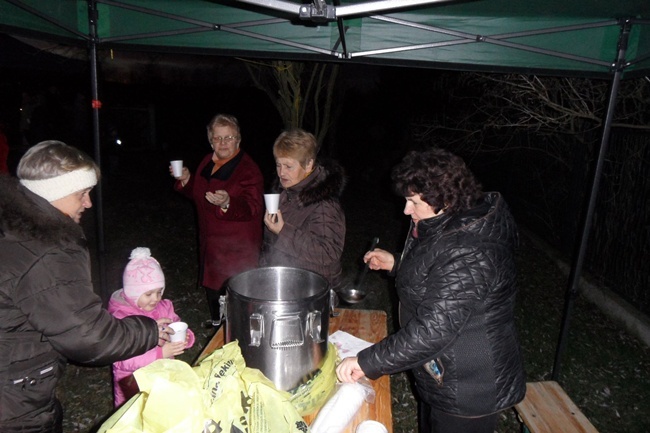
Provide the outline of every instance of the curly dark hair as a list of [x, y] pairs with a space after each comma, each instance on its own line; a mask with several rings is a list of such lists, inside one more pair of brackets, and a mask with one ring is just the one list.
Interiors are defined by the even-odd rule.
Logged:
[[392, 178], [396, 192], [405, 197], [420, 194], [422, 200], [431, 206], [436, 212], [441, 209], [453, 213], [469, 209], [477, 203], [482, 196], [482, 187], [461, 158], [444, 149], [438, 148], [432, 148], [425, 151], [410, 151], [392, 171]]

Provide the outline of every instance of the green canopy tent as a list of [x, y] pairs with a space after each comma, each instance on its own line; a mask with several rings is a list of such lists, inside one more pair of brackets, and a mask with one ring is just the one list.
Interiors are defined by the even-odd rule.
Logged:
[[[650, 4], [642, 0], [596, 1], [549, 0], [544, 2], [530, 2], [522, 0], [488, 0], [468, 1], [438, 0], [383, 0], [365, 3], [356, 1], [336, 6], [328, 5], [321, 0], [306, 4], [277, 0], [182, 0], [51, 0], [0, 0], [0, 30], [9, 33], [37, 36], [86, 45], [90, 42], [102, 47], [131, 47], [143, 50], [161, 50], [304, 60], [358, 62], [462, 70], [509, 71], [609, 77], [620, 67], [626, 76], [640, 76], [650, 68], [650, 27], [647, 22]], [[624, 64], [615, 65], [619, 43], [624, 32], [626, 41]]]
[[[304, 3], [276, 0], [0, 0], [0, 32], [88, 47], [94, 103], [93, 114], [95, 158], [100, 162], [99, 133], [99, 96], [97, 92], [97, 50], [113, 48], [311, 61], [373, 64], [490, 72], [509, 72], [602, 78], [612, 80], [600, 146], [575, 256], [573, 260], [553, 373], [554, 380], [559, 377], [562, 354], [565, 350], [573, 301], [576, 297], [612, 122], [619, 84], [622, 79], [644, 77], [650, 70], [650, 3], [646, 0], [549, 0], [542, 2], [523, 0], [384, 0], [365, 2], [353, 0], [329, 4], [322, 0]], [[101, 269], [104, 249], [101, 184], [97, 195], [98, 235]]]

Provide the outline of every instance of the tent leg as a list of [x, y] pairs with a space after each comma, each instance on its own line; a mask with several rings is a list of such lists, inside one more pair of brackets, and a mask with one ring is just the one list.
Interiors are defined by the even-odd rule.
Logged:
[[574, 303], [579, 293], [579, 285], [589, 233], [591, 228], [605, 157], [608, 148], [611, 129], [618, 91], [622, 75], [621, 65], [623, 65], [630, 29], [630, 22], [625, 22], [622, 27], [621, 33], [618, 43], [618, 57], [609, 95], [608, 105], [604, 121], [599, 153], [594, 171], [590, 193], [582, 224], [582, 230], [569, 277], [569, 283], [566, 293], [561, 329], [556, 351], [554, 366], [552, 374], [552, 380], [559, 381], [562, 357], [566, 349], [569, 331], [569, 325]]
[[[97, 164], [101, 167], [101, 151], [99, 133], [99, 110], [101, 105], [98, 93], [97, 62], [97, 28], [98, 12], [96, 0], [88, 0], [89, 43], [89, 54], [91, 81], [93, 130], [94, 158]], [[103, 198], [103, 192], [102, 183], [101, 179], [95, 187], [96, 195], [96, 200], [97, 230], [97, 246], [98, 262], [100, 277], [100, 295], [105, 306], [108, 302], [109, 296], [106, 280], [104, 231]]]

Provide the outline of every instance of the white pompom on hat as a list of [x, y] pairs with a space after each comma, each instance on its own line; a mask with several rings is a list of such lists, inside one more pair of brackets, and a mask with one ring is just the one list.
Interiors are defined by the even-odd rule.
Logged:
[[134, 249], [131, 253], [129, 262], [126, 266], [123, 275], [123, 288], [125, 296], [135, 303], [144, 292], [165, 287], [165, 276], [159, 263], [155, 258], [151, 257], [150, 249], [145, 247], [139, 247]]

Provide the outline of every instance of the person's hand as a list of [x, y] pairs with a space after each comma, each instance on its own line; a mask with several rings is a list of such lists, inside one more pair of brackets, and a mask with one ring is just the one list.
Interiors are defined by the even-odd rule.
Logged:
[[382, 249], [376, 248], [375, 250], [369, 251], [365, 254], [363, 259], [364, 263], [368, 263], [370, 269], [375, 270], [382, 270], [391, 271], [394, 266], [395, 262], [394, 255]]
[[269, 230], [270, 231], [275, 234], [279, 234], [282, 229], [284, 225], [284, 221], [280, 210], [278, 210], [276, 214], [270, 214], [266, 211], [264, 219], [264, 223]]
[[171, 339], [170, 338], [169, 335], [174, 333], [173, 329], [166, 325], [173, 322], [170, 318], [161, 318], [156, 321], [158, 325], [159, 337], [158, 346], [162, 346]]
[[176, 356], [183, 354], [186, 342], [181, 341], [179, 342], [166, 342], [162, 347], [163, 357], [167, 359]]
[[191, 175], [189, 170], [185, 165], [182, 169], [182, 173], [181, 176], [176, 178], [173, 173], [173, 170], [171, 165], [170, 164], [169, 169], [170, 175], [181, 182], [182, 186], [185, 186], [189, 180]]
[[347, 383], [353, 383], [365, 376], [365, 374], [359, 365], [357, 357], [350, 357], [343, 359], [336, 369], [336, 373], [338, 378], [340, 382]]
[[230, 198], [228, 192], [224, 190], [217, 190], [214, 192], [206, 192], [205, 197], [208, 202], [214, 205], [222, 208], [226, 208], [230, 202]]

